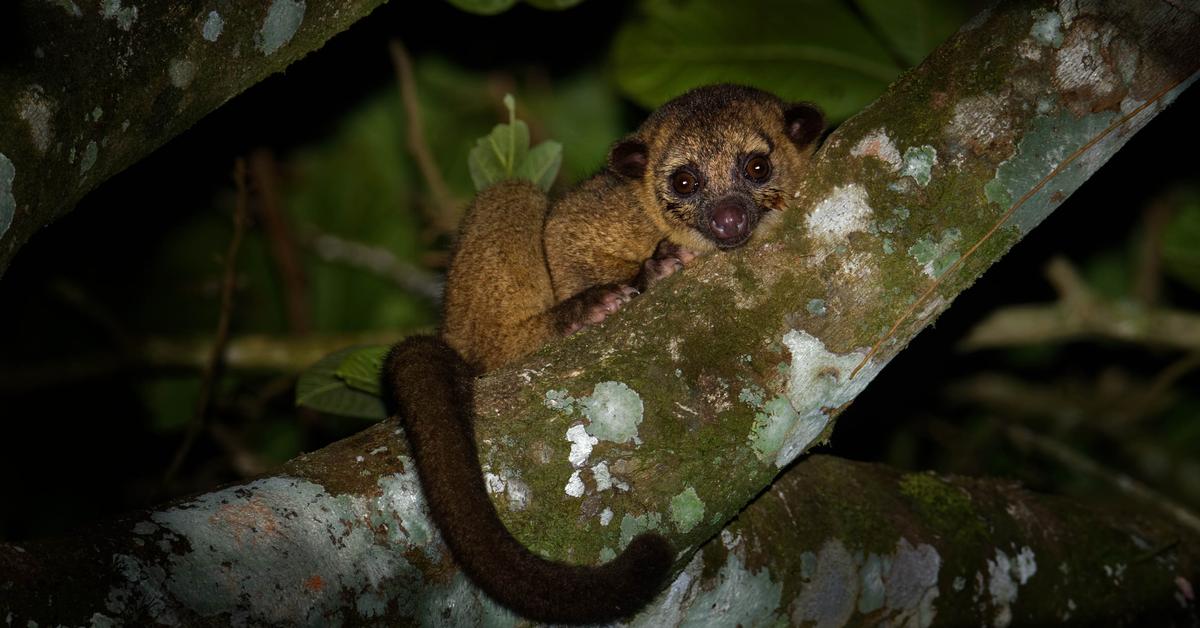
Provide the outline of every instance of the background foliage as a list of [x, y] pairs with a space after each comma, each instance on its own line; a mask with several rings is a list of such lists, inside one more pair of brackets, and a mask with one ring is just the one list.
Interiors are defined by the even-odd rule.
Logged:
[[[475, 190], [467, 157], [479, 139], [510, 118], [502, 97], [513, 92], [532, 147], [551, 139], [562, 145], [559, 191], [597, 171], [611, 142], [638, 124], [647, 109], [691, 86], [722, 80], [750, 82], [790, 98], [817, 101], [836, 123], [864, 106], [978, 8], [950, 0], [666, 1], [452, 0], [417, 21], [395, 2], [333, 41], [326, 49], [241, 96], [179, 139], [92, 194], [74, 213], [29, 243], [0, 284], [0, 402], [9, 436], [0, 440], [0, 466], [9, 508], [0, 509], [0, 537], [13, 540], [64, 532], [89, 520], [242, 477], [361, 429], [380, 407], [354, 345], [376, 345], [437, 324], [436, 281], [453, 238], [452, 222]], [[956, 351], [980, 320], [1013, 304], [1059, 299], [1041, 270], [1051, 258], [1067, 258], [1097, 302], [1141, 310], [1170, 307], [1200, 318], [1200, 178], [1187, 160], [1169, 159], [1165, 147], [1200, 142], [1197, 95], [1188, 93], [1000, 264], [894, 362], [838, 423], [833, 452], [913, 468], [1010, 476], [1051, 491], [1112, 496], [1115, 473], [1127, 473], [1188, 508], [1200, 508], [1200, 349], [1089, 337], [1052, 345], [1015, 340], [988, 350]], [[170, 482], [163, 479], [196, 415], [205, 361], [221, 306], [221, 277], [238, 197], [229, 172], [247, 156], [249, 228], [237, 256], [230, 345], [243, 348], [216, 377], [204, 428]], [[415, 108], [404, 106], [392, 41], [407, 45]], [[328, 353], [314, 370], [360, 385], [296, 388], [297, 374]], [[423, 133], [424, 169], [413, 147], [409, 117], [416, 113]], [[295, 409], [296, 395], [327, 411]], [[497, 36], [514, 32], [541, 32], [540, 38]], [[1065, 447], [1093, 466], [1059, 455]], [[30, 473], [51, 465], [59, 474]]]

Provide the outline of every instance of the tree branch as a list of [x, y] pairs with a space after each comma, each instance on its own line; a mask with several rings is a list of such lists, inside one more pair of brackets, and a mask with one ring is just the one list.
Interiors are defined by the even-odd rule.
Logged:
[[0, 274], [6, 269], [14, 254], [34, 232], [69, 211], [88, 191], [149, 153], [243, 90], [304, 56], [381, 4], [384, 0], [279, 0], [214, 6], [182, 0], [147, 2], [46, 2], [18, 0], [15, 7], [6, 7], [0, 31], [6, 50], [0, 61]]
[[[505, 522], [519, 539], [548, 556], [578, 562], [604, 561], [641, 530], [657, 529], [680, 550], [680, 569], [688, 564], [689, 551], [707, 541], [784, 467], [829, 434], [834, 418], [910, 339], [1195, 79], [1200, 52], [1200, 23], [1195, 15], [1165, 2], [1110, 0], [1052, 5], [1007, 2], [977, 18], [828, 139], [776, 235], [756, 247], [708, 259], [667, 280], [600, 327], [585, 331], [478, 381], [476, 433], [487, 479]], [[479, 621], [505, 617], [458, 574], [429, 522], [397, 422], [389, 421], [287, 464], [280, 473], [126, 519], [65, 541], [40, 543], [21, 551], [0, 547], [0, 563], [12, 584], [0, 596], [19, 619], [80, 624], [97, 613], [131, 622], [225, 623], [235, 617], [266, 624], [416, 620]], [[918, 571], [901, 573], [920, 594], [918, 610], [937, 609], [958, 588], [955, 574], [980, 574], [961, 585], [1003, 601], [1032, 575], [1024, 546], [988, 547], [988, 571], [956, 563], [957, 549], [936, 549], [937, 563], [910, 532], [859, 525], [868, 476], [854, 470], [848, 479], [818, 474], [803, 490], [846, 505], [847, 529], [872, 541], [875, 553], [916, 554]], [[1167, 555], [1182, 570], [1175, 581], [1190, 613], [1197, 546], [1191, 536], [1156, 547], [1161, 534], [1137, 537], [1148, 544], [1139, 562]], [[1062, 538], [1085, 538], [1100, 520], [1064, 503], [1050, 501], [1041, 509], [1010, 515], [1035, 525], [1061, 519]], [[985, 522], [945, 542], [978, 559], [981, 545], [971, 535], [1003, 517], [1007, 502], [971, 503]], [[1084, 545], [1062, 563], [1075, 574], [1104, 559], [1115, 542]], [[1085, 592], [1098, 577], [1087, 571], [1065, 595]], [[1118, 580], [1130, 572], [1132, 560], [1109, 566]], [[1093, 603], [1118, 605], [1126, 599], [1111, 595]], [[797, 600], [780, 598], [770, 609], [789, 607]], [[936, 506], [923, 518], [940, 522]], [[1052, 558], [1041, 571], [1060, 568]]]

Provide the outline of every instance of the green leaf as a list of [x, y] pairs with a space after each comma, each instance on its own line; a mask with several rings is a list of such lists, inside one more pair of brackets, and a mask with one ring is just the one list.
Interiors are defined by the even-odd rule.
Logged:
[[384, 360], [390, 347], [386, 346], [372, 346], [358, 349], [346, 356], [336, 369], [336, 376], [346, 383], [350, 388], [371, 394], [377, 397], [381, 396], [380, 381], [380, 376]]
[[516, 176], [533, 182], [544, 191], [548, 191], [556, 178], [562, 163], [562, 145], [554, 141], [546, 141], [529, 151], [526, 158], [517, 169]]
[[765, 0], [748, 9], [744, 3], [709, 0], [648, 0], [640, 19], [628, 22], [617, 35], [613, 51], [613, 64], [620, 89], [644, 106], [652, 108], [693, 87], [718, 82], [750, 84], [773, 92], [788, 100], [809, 100], [819, 104], [831, 120], [842, 120], [874, 100], [902, 70], [865, 25], [839, 0]]
[[901, 57], [910, 65], [916, 65], [939, 44], [955, 32], [959, 26], [972, 16], [972, 4], [961, 0], [855, 0], [855, 4], [860, 8], [880, 34], [886, 38], [888, 47]]
[[350, 347], [336, 352], [325, 357], [301, 374], [296, 387], [296, 404], [331, 414], [377, 420], [386, 418], [387, 414], [382, 401], [378, 396], [352, 388], [339, 374], [339, 370], [348, 357], [363, 349], [359, 347]]
[[462, 10], [473, 13], [485, 15], [494, 15], [505, 11], [515, 4], [515, 0], [447, 0], [454, 6]]
[[1163, 252], [1164, 270], [1168, 276], [1200, 292], [1200, 189], [1193, 188], [1181, 192], [1177, 197], [1177, 210], [1165, 229], [1163, 244]]
[[509, 112], [509, 124], [497, 124], [488, 135], [477, 140], [476, 145], [469, 153], [468, 163], [472, 179], [478, 191], [497, 182], [512, 178], [519, 164], [523, 162], [528, 154], [530, 139], [528, 126], [524, 122], [515, 118], [515, 99], [509, 94], [504, 97], [504, 102]]
[[542, 10], [563, 10], [575, 6], [583, 0], [526, 0], [527, 3]]

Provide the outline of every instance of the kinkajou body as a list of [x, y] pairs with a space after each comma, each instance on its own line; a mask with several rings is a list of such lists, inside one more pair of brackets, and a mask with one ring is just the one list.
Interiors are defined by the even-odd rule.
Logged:
[[718, 84], [693, 90], [658, 108], [636, 132], [613, 145], [606, 168], [553, 203], [532, 184], [511, 180], [481, 191], [466, 214], [447, 278], [441, 338], [412, 338], [395, 346], [384, 365], [384, 382], [405, 425], [431, 514], [457, 561], [476, 584], [501, 603], [530, 618], [550, 622], [590, 623], [611, 621], [635, 613], [656, 594], [675, 559], [666, 539], [650, 533], [636, 537], [618, 557], [602, 566], [575, 566], [537, 558], [506, 532], [488, 497], [475, 450], [470, 402], [473, 378], [531, 353], [548, 342], [602, 321], [639, 293], [705, 253], [742, 246], [778, 216], [803, 178], [809, 153], [825, 125], [820, 111], [807, 103], [789, 104], [759, 89]]

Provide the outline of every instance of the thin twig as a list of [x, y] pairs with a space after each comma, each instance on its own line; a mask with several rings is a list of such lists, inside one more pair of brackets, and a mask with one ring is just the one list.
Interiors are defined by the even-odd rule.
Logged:
[[408, 146], [433, 198], [433, 211], [426, 211], [427, 217], [434, 228], [443, 233], [455, 233], [462, 205], [451, 192], [432, 154], [424, 133], [411, 58], [399, 40], [394, 39], [389, 42], [389, 48], [398, 83], [401, 99], [406, 113]]
[[387, 249], [345, 239], [331, 234], [322, 233], [308, 239], [308, 243], [319, 256], [326, 261], [337, 262], [368, 270], [393, 282], [405, 290], [424, 297], [435, 303], [440, 303], [443, 287], [443, 281], [441, 276], [398, 258]]
[[1187, 508], [1139, 481], [1125, 474], [1107, 468], [1063, 443], [1032, 431], [1022, 426], [1010, 424], [1005, 426], [1005, 434], [1018, 446], [1032, 450], [1078, 473], [1098, 479], [1122, 493], [1150, 505], [1157, 507], [1183, 525], [1196, 532], [1200, 532], [1200, 518]]
[[250, 156], [250, 169], [256, 195], [257, 216], [267, 238], [270, 253], [282, 285], [285, 304], [285, 312], [290, 331], [298, 336], [310, 333], [312, 328], [311, 313], [305, 274], [297, 252], [297, 244], [292, 234], [280, 199], [278, 170], [273, 156], [268, 149], [257, 149]]
[[236, 260], [246, 226], [247, 201], [246, 176], [246, 162], [242, 157], [235, 162], [234, 177], [237, 192], [233, 220], [233, 233], [225, 255], [218, 323], [206, 366], [202, 374], [200, 390], [192, 419], [189, 424], [184, 438], [163, 478], [163, 487], [169, 487], [182, 465], [196, 438], [204, 426], [215, 383], [221, 367], [221, 359], [228, 339], [236, 277]]
[[1162, 256], [1163, 240], [1174, 209], [1171, 203], [1166, 198], [1159, 198], [1152, 202], [1142, 214], [1143, 232], [1141, 236], [1138, 264], [1135, 278], [1134, 293], [1141, 303], [1151, 307], [1157, 303], [1162, 283]]
[[1200, 351], [1186, 355], [1171, 363], [1157, 375], [1142, 397], [1142, 401], [1134, 407], [1143, 409], [1144, 414], [1157, 407], [1159, 402], [1178, 381], [1193, 371], [1200, 367]]

